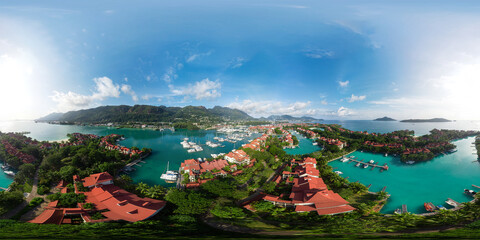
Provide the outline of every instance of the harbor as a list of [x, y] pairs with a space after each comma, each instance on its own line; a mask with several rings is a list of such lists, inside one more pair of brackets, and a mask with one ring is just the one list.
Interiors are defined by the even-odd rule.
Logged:
[[[348, 158], [355, 156], [356, 161], [341, 162], [341, 158], [328, 164], [337, 170], [343, 172], [342, 177], [347, 178], [350, 182], [354, 182], [358, 181], [366, 186], [370, 186], [369, 191], [374, 192], [378, 192], [387, 187], [385, 191], [391, 195], [387, 203], [380, 212], [387, 214], [391, 214], [397, 209], [401, 209], [403, 204], [408, 206], [408, 211], [412, 213], [423, 214], [430, 214], [424, 207], [424, 202], [432, 202], [435, 206], [442, 205], [448, 209], [455, 209], [444, 202], [449, 198], [459, 203], [472, 201], [473, 198], [464, 193], [464, 189], [480, 189], [480, 184], [478, 177], [480, 174], [480, 162], [473, 161], [475, 157], [471, 155], [472, 149], [471, 143], [474, 141], [474, 137], [470, 137], [453, 142], [457, 147], [458, 151], [450, 154], [437, 156], [431, 161], [415, 163], [411, 165], [401, 162], [400, 159], [390, 155], [377, 154], [357, 151], [345, 156]], [[361, 159], [374, 160], [380, 167], [385, 162], [389, 167], [388, 171], [373, 171], [365, 169], [361, 167], [354, 167]]]

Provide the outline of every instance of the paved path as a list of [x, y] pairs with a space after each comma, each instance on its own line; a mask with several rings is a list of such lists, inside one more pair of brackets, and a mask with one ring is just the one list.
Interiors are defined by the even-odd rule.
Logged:
[[[34, 198], [39, 196], [38, 193], [37, 195], [38, 178], [39, 170], [40, 168], [39, 167], [35, 173], [31, 192], [29, 194], [22, 203], [8, 212], [1, 216], [0, 215], [0, 219], [9, 219], [13, 217], [14, 216], [25, 207], [27, 206], [30, 201]], [[42, 196], [40, 196], [40, 197], [44, 197]]]

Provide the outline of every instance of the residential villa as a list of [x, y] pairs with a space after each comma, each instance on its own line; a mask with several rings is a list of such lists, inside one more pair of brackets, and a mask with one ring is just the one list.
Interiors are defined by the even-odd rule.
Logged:
[[[149, 198], [141, 198], [134, 194], [126, 191], [118, 187], [113, 184], [113, 178], [108, 172], [104, 172], [91, 175], [81, 180], [78, 176], [74, 176], [75, 190], [76, 194], [84, 194], [86, 197], [85, 203], [90, 203], [96, 206], [94, 210], [85, 208], [85, 204], [80, 202], [76, 208], [64, 208], [58, 206], [58, 201], [51, 202], [39, 216], [28, 222], [42, 224], [67, 224], [72, 223], [72, 216], [80, 217], [85, 222], [127, 221], [134, 222], [145, 220], [152, 217], [164, 208], [167, 202]], [[80, 181], [89, 190], [85, 192], [79, 191], [77, 185]], [[99, 211], [104, 218], [100, 219], [92, 219], [92, 213]], [[58, 185], [63, 186], [64, 184]]]
[[[336, 193], [327, 189], [327, 186], [319, 176], [319, 172], [316, 168], [316, 159], [312, 158], [306, 158], [302, 161], [292, 161], [290, 166], [296, 165], [294, 172], [283, 171], [282, 178], [288, 182], [288, 178], [294, 177], [292, 189], [290, 194], [288, 197], [284, 195], [277, 196], [266, 194], [264, 195], [263, 200], [270, 202], [278, 206], [294, 208], [296, 212], [310, 212], [314, 211], [321, 215], [332, 215], [350, 212], [356, 209], [349, 205], [349, 203]], [[278, 175], [276, 182], [279, 183], [283, 180]]]

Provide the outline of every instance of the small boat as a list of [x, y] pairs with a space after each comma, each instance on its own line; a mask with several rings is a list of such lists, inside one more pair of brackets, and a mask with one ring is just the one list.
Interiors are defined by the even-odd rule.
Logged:
[[178, 172], [169, 170], [169, 161], [167, 164], [167, 169], [165, 173], [161, 175], [161, 177], [160, 178], [168, 182], [175, 182], [178, 178], [179, 173]]
[[435, 204], [434, 206], [431, 202], [425, 202], [424, 205], [425, 209], [430, 212], [432, 212], [436, 210]]
[[359, 162], [354, 166], [359, 167], [361, 163]]
[[450, 199], [447, 199], [445, 202], [449, 205], [454, 207], [458, 207], [458, 204]]
[[369, 163], [372, 164], [374, 163], [374, 160], [370, 160]]
[[446, 208], [442, 205], [437, 205], [436, 207], [441, 210], [446, 210]]
[[464, 193], [472, 197], [474, 197], [476, 194], [476, 192], [472, 190], [466, 189], [464, 189]]
[[384, 156], [387, 157], [388, 155], [388, 153], [385, 153]]
[[368, 168], [369, 165], [365, 163], [364, 164], [363, 168], [366, 169], [364, 168]]
[[407, 161], [406, 164], [410, 164], [410, 165], [415, 163], [415, 161]]
[[394, 210], [394, 214], [401, 214], [402, 212], [403, 211], [399, 208], [398, 208]]
[[317, 142], [313, 142], [313, 143], [311, 144], [315, 146], [319, 144]]
[[344, 157], [339, 161], [344, 162], [350, 161], [349, 160], [349, 158]]
[[339, 175], [343, 174], [343, 172], [339, 171], [335, 171], [335, 173]]
[[187, 152], [190, 153], [196, 152], [196, 150], [194, 149], [188, 149]]
[[4, 173], [10, 176], [15, 176], [15, 173], [12, 171], [4, 171]]

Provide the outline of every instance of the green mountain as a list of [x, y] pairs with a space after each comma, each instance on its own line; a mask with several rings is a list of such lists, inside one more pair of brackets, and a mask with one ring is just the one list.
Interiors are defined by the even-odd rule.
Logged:
[[390, 118], [385, 116], [385, 117], [374, 119], [374, 121], [398, 121], [392, 118]]
[[103, 106], [84, 110], [72, 111], [62, 114], [54, 113], [38, 119], [35, 121], [57, 121], [66, 122], [97, 123], [104, 123], [115, 122], [119, 123], [130, 122], [189, 122], [212, 121], [245, 120], [253, 120], [253, 118], [244, 112], [239, 110], [216, 106], [212, 109], [208, 109], [202, 106], [170, 107], [162, 106], [140, 105], [128, 106], [124, 104], [119, 106]]
[[443, 118], [434, 118], [430, 119], [413, 119], [403, 120], [399, 122], [411, 122], [415, 123], [420, 122], [451, 122], [453, 121]]
[[312, 117], [303, 116], [301, 117], [295, 117], [288, 115], [272, 115], [265, 119], [272, 121], [283, 121], [302, 122], [308, 122], [319, 121], [323, 121], [323, 119], [316, 119]]

